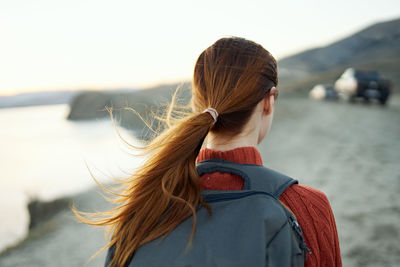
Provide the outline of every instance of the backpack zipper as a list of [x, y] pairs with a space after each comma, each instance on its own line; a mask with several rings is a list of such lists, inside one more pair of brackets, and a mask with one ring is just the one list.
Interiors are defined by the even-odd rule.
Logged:
[[289, 217], [290, 223], [291, 225], [300, 240], [300, 247], [303, 251], [305, 255], [305, 258], [307, 258], [309, 254], [312, 254], [312, 252], [307, 246], [304, 239], [301, 227], [300, 226], [296, 220], [291, 216]]

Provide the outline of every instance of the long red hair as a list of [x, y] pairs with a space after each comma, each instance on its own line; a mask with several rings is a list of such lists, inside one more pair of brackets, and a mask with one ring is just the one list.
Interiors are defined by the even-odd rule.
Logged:
[[[277, 85], [277, 63], [271, 54], [257, 43], [238, 37], [221, 38], [201, 53], [195, 65], [192, 86], [192, 112], [183, 116], [176, 115], [173, 108], [174, 98], [165, 118], [168, 127], [154, 139], [141, 149], [148, 157], [145, 163], [128, 179], [122, 182], [122, 193], [113, 193], [117, 198], [112, 201], [120, 204], [110, 211], [88, 214], [73, 209], [79, 220], [90, 225], [107, 226], [112, 235], [110, 241], [103, 249], [114, 246], [116, 251], [109, 266], [123, 266], [129, 262], [136, 249], [146, 243], [169, 233], [188, 217], [193, 216], [192, 238], [196, 227], [196, 208], [200, 205], [206, 205], [201, 198], [197, 172], [195, 163], [200, 149], [209, 131], [231, 135], [239, 134], [249, 119], [255, 107], [268, 93], [271, 88]], [[210, 114], [201, 112], [210, 106], [220, 113], [216, 124]]]

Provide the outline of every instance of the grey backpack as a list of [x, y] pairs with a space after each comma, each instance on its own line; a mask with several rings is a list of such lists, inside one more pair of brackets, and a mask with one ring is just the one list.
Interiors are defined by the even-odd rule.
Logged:
[[[210, 206], [213, 213], [210, 217], [206, 208], [200, 207], [197, 212], [197, 222], [196, 231], [191, 245], [188, 246], [193, 221], [191, 217], [184, 221], [167, 236], [147, 243], [136, 250], [128, 266], [132, 267], [141, 266], [179, 266], [183, 267], [196, 266], [227, 266], [231, 267], [248, 266], [267, 266], [271, 267], [304, 266], [305, 255], [311, 251], [306, 247], [300, 227], [292, 213], [283, 206], [278, 199], [285, 189], [298, 181], [260, 165], [246, 164], [239, 164], [219, 159], [213, 159], [198, 163], [197, 168], [199, 175], [215, 172], [222, 172], [240, 175], [244, 180], [244, 190], [230, 191], [202, 191], [203, 198]], [[113, 257], [113, 248], [111, 247], [108, 252], [105, 267]]]

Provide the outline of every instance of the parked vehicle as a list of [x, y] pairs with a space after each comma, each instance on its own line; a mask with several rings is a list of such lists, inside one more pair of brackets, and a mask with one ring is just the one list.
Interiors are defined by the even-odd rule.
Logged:
[[363, 100], [367, 102], [374, 99], [380, 102], [380, 104], [385, 105], [390, 95], [392, 85], [390, 81], [384, 78], [376, 71], [366, 71], [356, 70], [352, 68], [348, 68], [335, 83], [334, 88], [338, 92], [339, 96], [352, 102], [359, 98], [365, 99]]

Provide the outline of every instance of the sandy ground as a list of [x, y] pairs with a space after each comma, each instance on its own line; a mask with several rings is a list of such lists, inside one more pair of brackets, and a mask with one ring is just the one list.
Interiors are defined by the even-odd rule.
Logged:
[[[399, 266], [400, 258], [400, 127], [400, 96], [393, 97], [388, 107], [384, 108], [377, 105], [319, 102], [295, 98], [279, 99], [272, 131], [259, 148], [263, 156], [265, 165], [296, 178], [302, 183], [315, 187], [325, 192], [331, 203], [337, 222], [344, 266]], [[0, 266], [84, 266], [88, 258], [104, 244], [105, 240], [102, 231], [76, 222], [69, 211], [65, 211], [31, 232], [26, 241], [0, 255]], [[99, 210], [106, 209], [108, 204], [92, 189], [87, 193], [75, 196], [74, 200], [82, 210]], [[86, 266], [102, 266], [105, 255], [102, 254]]]

